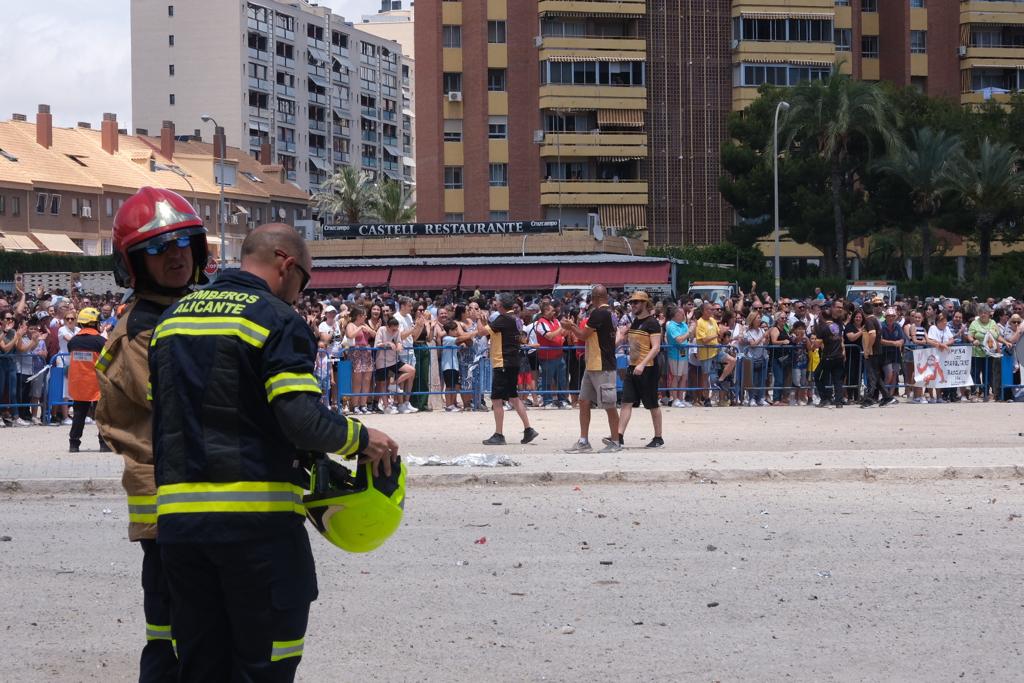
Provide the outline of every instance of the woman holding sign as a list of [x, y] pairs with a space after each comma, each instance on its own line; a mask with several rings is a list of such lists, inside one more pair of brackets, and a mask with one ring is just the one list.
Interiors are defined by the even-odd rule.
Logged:
[[976, 386], [982, 386], [983, 401], [988, 402], [990, 389], [993, 389], [997, 380], [993, 375], [993, 368], [999, 368], [998, 364], [992, 362], [995, 357], [1001, 358], [1000, 344], [1005, 344], [1006, 340], [1001, 335], [997, 324], [991, 318], [992, 310], [988, 305], [983, 304], [978, 307], [978, 317], [970, 323], [966, 338], [974, 347], [972, 361], [972, 377]]
[[[955, 334], [948, 324], [947, 316], [944, 311], [938, 311], [935, 322], [929, 329], [927, 336], [927, 346], [937, 349], [941, 352], [947, 352], [955, 339]], [[954, 401], [956, 397], [956, 388], [942, 388], [939, 392], [938, 402], [944, 403]]]

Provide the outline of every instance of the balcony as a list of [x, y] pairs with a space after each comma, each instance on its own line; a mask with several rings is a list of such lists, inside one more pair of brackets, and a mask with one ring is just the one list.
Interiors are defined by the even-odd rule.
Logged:
[[268, 80], [251, 77], [248, 78], [249, 87], [268, 92], [271, 90], [270, 84]]
[[646, 59], [646, 40], [642, 38], [628, 37], [576, 37], [544, 36], [538, 57], [541, 61], [555, 59], [568, 55], [583, 56], [596, 60], [615, 61]]
[[367, 131], [363, 130], [365, 131], [361, 131], [361, 137], [362, 141], [377, 144], [379, 144], [381, 137], [379, 133], [372, 131]]
[[330, 50], [332, 54], [342, 57], [349, 58], [350, 53], [348, 47], [342, 47], [338, 45], [332, 43]]
[[539, 89], [539, 108], [544, 109], [646, 109], [647, 91], [643, 86], [566, 85], [542, 85]]
[[264, 33], [269, 34], [270, 30], [270, 27], [268, 23], [264, 21], [259, 21], [251, 17], [247, 19], [247, 24], [248, 28]]
[[373, 119], [380, 119], [380, 111], [378, 108], [368, 107], [363, 106], [360, 111], [361, 115], [368, 118]]
[[992, 25], [1011, 25], [1023, 23], [1021, 13], [1022, 4], [1016, 0], [1001, 1], [960, 1], [960, 25], [982, 23]]
[[295, 34], [293, 30], [289, 30], [278, 26], [275, 29], [275, 36], [282, 39], [289, 41], [295, 41]]
[[316, 131], [325, 132], [327, 127], [325, 121], [315, 120], [308, 120], [308, 127], [310, 131]]
[[249, 136], [249, 145], [250, 149], [260, 149], [263, 143], [270, 141], [258, 136]]
[[807, 42], [795, 41], [766, 41], [740, 40], [732, 53], [732, 58], [734, 65], [747, 61], [761, 63], [776, 61], [780, 63], [811, 61], [827, 66], [831, 66], [835, 60], [836, 51], [834, 41]]
[[350, 163], [351, 159], [350, 153], [345, 152], [333, 151], [333, 160], [335, 164], [346, 164]]
[[384, 109], [381, 113], [382, 118], [387, 121], [398, 121], [398, 116], [397, 112]]
[[266, 51], [253, 48], [247, 48], [249, 58], [259, 61], [268, 62], [270, 61], [270, 53]]
[[371, 157], [361, 156], [361, 162], [362, 166], [368, 168], [378, 168], [378, 161], [375, 157]]
[[327, 158], [327, 151], [325, 147], [312, 147], [312, 145], [309, 149], [309, 156], [319, 158]]
[[297, 174], [295, 170], [290, 170], [286, 171], [286, 178], [290, 181], [296, 181], [297, 177]]
[[643, 17], [646, 13], [646, 0], [539, 0], [538, 5], [538, 14], [579, 16], [580, 15], [599, 15], [621, 17]]
[[648, 201], [648, 182], [640, 180], [604, 181], [594, 180], [549, 180], [541, 183], [541, 204], [546, 206], [559, 205], [571, 205], [582, 206], [626, 204], [633, 205], [646, 205]]
[[400, 164], [396, 162], [384, 161], [382, 164], [382, 170], [388, 170], [397, 172], [401, 171]]
[[329, 79], [329, 73], [327, 68], [323, 66], [316, 66], [312, 64], [307, 65], [308, 73], [319, 77], [323, 79]]
[[564, 158], [581, 157], [611, 157], [635, 159], [647, 157], [647, 134], [602, 132], [598, 133], [562, 133], [548, 132], [539, 151], [542, 157], [560, 157]]
[[388, 136], [384, 135], [382, 139], [383, 144], [387, 145], [396, 146], [397, 148], [398, 142], [397, 137], [393, 136]]
[[275, 62], [277, 66], [279, 66], [290, 69], [295, 70], [295, 59], [278, 55]]
[[265, 120], [269, 119], [269, 109], [251, 106], [249, 108], [249, 116], [252, 118], [264, 119]]
[[296, 121], [296, 118], [294, 114], [280, 111], [278, 111], [277, 116], [277, 122], [280, 124], [284, 124], [295, 125]]
[[276, 148], [278, 152], [286, 153], [291, 154], [295, 154], [296, 146], [294, 141], [285, 141], [279, 139], [276, 144]]
[[326, 41], [307, 36], [307, 46], [327, 51], [328, 47]]
[[328, 104], [328, 98], [326, 94], [320, 94], [309, 92], [308, 95], [308, 101], [312, 103], [324, 105]]

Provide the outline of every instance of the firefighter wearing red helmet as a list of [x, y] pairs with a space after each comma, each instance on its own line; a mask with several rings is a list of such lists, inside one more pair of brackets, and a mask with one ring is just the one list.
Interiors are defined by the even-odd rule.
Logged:
[[113, 228], [114, 272], [116, 283], [130, 290], [130, 299], [96, 364], [101, 396], [95, 417], [104, 441], [123, 457], [125, 465], [122, 481], [128, 497], [130, 541], [138, 541], [143, 549], [142, 580], [146, 623], [140, 665], [140, 682], [177, 680], [178, 666], [172, 642], [170, 600], [156, 542], [156, 496], [151, 435], [151, 406], [148, 397], [149, 374], [148, 351], [154, 328], [162, 313], [195, 285], [207, 282], [202, 272], [208, 257], [206, 230], [196, 210], [182, 196], [165, 189], [144, 187], [124, 203], [115, 216]]

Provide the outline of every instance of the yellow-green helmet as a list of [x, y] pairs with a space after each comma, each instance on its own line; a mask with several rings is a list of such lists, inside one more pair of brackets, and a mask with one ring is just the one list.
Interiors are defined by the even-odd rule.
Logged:
[[375, 477], [369, 464], [359, 465], [354, 473], [338, 463], [325, 457], [314, 463], [311, 472], [310, 494], [304, 498], [308, 518], [317, 530], [330, 542], [348, 552], [359, 553], [372, 551], [384, 543], [399, 527], [404, 512], [406, 467], [400, 460], [392, 465], [392, 475]]

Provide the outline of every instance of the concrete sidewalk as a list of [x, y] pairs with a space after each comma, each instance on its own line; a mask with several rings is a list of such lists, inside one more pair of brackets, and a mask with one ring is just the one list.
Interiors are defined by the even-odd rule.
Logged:
[[[485, 447], [480, 442], [494, 431], [491, 414], [436, 412], [363, 418], [367, 425], [384, 430], [399, 442], [403, 455], [452, 457], [474, 453], [501, 453], [518, 462], [518, 466], [490, 468], [412, 466], [409, 475], [416, 485], [579, 483], [602, 481], [658, 482], [781, 481], [854, 481], [977, 478], [998, 479], [1024, 478], [1024, 405], [1003, 404], [900, 405], [887, 408], [827, 410], [815, 408], [663, 409], [665, 449], [653, 450], [642, 448], [653, 434], [648, 413], [636, 410], [626, 435], [626, 449], [616, 454], [569, 454], [564, 452], [578, 437], [578, 414], [571, 410], [530, 410], [530, 422], [542, 435], [531, 445], [518, 445], [520, 422], [512, 412], [505, 416], [507, 447]], [[95, 427], [87, 427], [82, 444], [93, 452], [67, 454], [67, 427], [30, 427], [0, 431], [4, 447], [0, 457], [0, 490], [25, 493], [120, 492], [121, 457], [96, 452]], [[597, 449], [608, 428], [604, 413], [594, 412], [590, 439]]]

